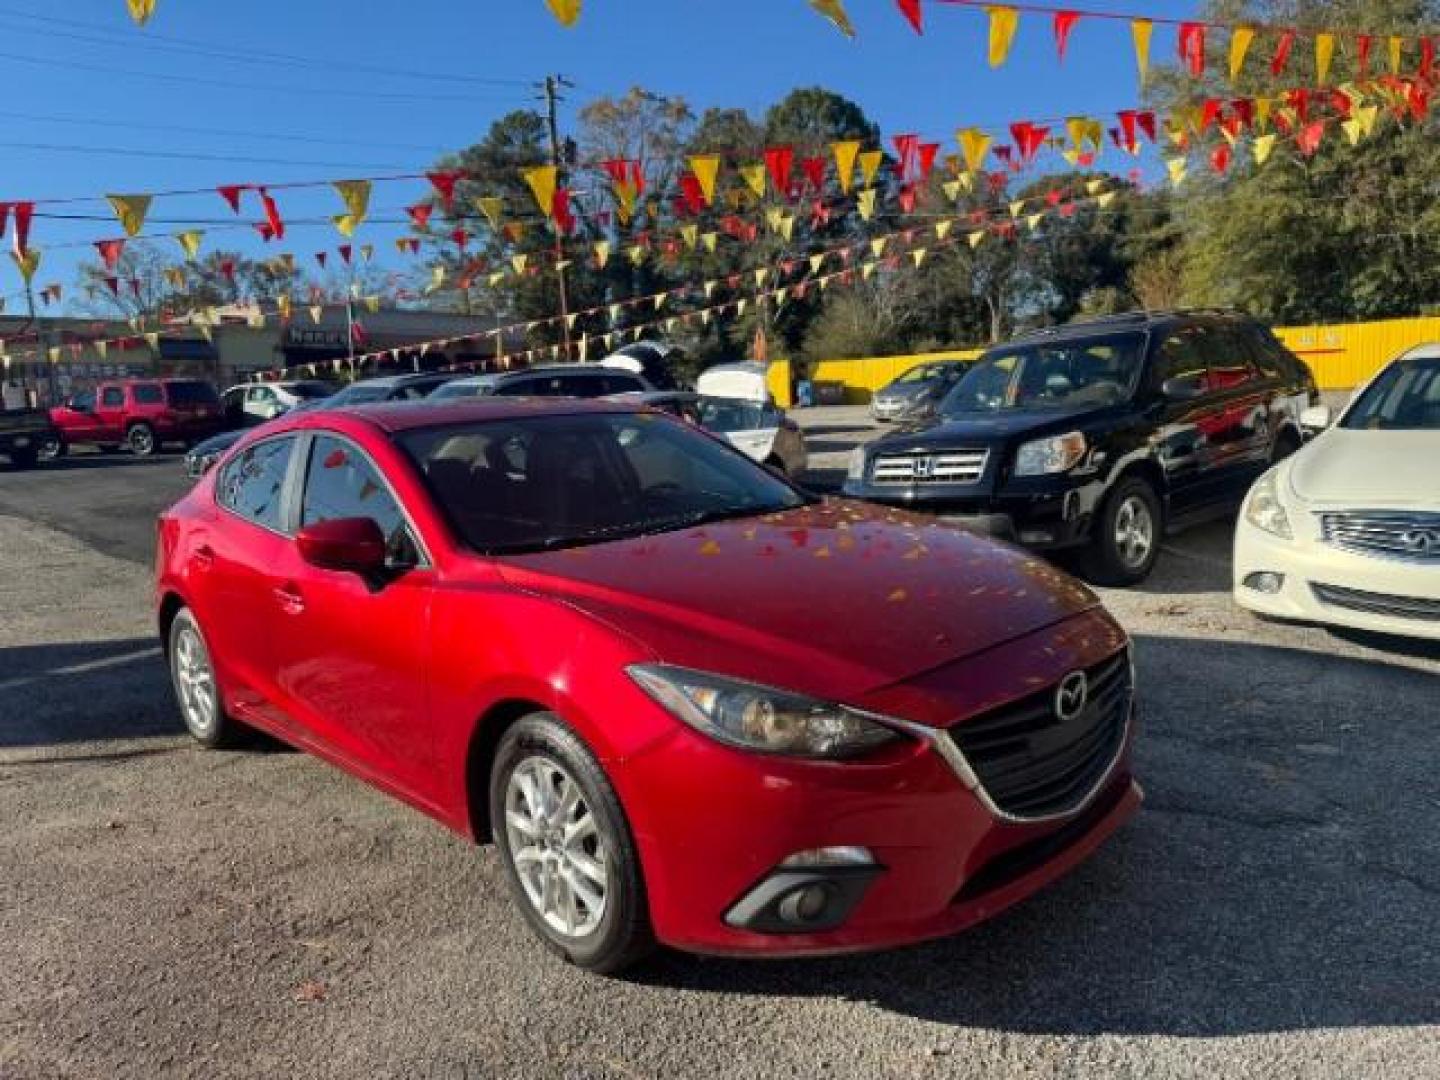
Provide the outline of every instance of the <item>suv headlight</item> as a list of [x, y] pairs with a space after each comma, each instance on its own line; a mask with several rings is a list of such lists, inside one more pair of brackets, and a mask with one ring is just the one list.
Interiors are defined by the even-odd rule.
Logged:
[[1288, 540], [1293, 539], [1293, 532], [1286, 512], [1278, 496], [1278, 469], [1271, 469], [1255, 483], [1246, 499], [1244, 517], [1248, 523], [1272, 535]]
[[901, 735], [858, 711], [795, 694], [683, 668], [640, 663], [626, 669], [633, 680], [656, 701], [681, 720], [719, 742], [748, 750], [809, 758], [832, 759], [854, 758], [900, 739]]
[[847, 471], [847, 480], [861, 480], [865, 477], [866, 455], [864, 447], [857, 447], [852, 450], [848, 460]]
[[1081, 462], [1087, 450], [1087, 440], [1081, 432], [1071, 432], [1065, 434], [1032, 441], [1021, 445], [1016, 458], [1015, 476], [1037, 476], [1066, 472]]

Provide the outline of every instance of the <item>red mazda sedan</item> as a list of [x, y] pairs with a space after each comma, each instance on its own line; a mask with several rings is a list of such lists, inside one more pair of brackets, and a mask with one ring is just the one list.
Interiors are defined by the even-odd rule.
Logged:
[[897, 945], [959, 931], [1029, 895], [1085, 859], [1137, 809], [1141, 796], [1130, 772], [1133, 672], [1125, 634], [1085, 587], [1029, 555], [927, 520], [872, 506], [816, 499], [690, 424], [623, 404], [483, 399], [450, 404], [371, 406], [300, 414], [256, 429], [159, 522], [157, 616], [186, 725], [204, 746], [223, 746], [251, 727], [314, 752], [479, 841], [495, 841], [523, 915], [550, 948], [587, 969], [618, 970], [658, 942], [701, 953], [768, 955], [824, 954]]

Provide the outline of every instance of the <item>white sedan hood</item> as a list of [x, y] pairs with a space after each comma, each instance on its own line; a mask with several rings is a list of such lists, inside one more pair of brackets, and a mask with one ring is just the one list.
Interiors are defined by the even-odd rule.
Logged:
[[753, 459], [762, 463], [768, 459], [773, 451], [778, 432], [776, 428], [759, 429], [724, 433], [723, 437], [737, 449]]
[[1393, 507], [1440, 509], [1440, 431], [1376, 431], [1332, 428], [1294, 457], [1290, 471], [1290, 485], [1297, 496], [1308, 503], [1380, 508]]

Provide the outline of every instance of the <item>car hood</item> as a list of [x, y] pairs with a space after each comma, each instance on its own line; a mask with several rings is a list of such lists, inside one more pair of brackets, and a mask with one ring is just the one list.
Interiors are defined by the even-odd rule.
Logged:
[[870, 446], [894, 450], [902, 448], [894, 444], [916, 441], [923, 442], [934, 441], [952, 445], [966, 442], [990, 443], [1021, 435], [1068, 431], [1080, 417], [1089, 418], [1095, 415], [1095, 409], [1068, 409], [1064, 410], [1009, 410], [986, 413], [959, 414], [948, 417], [936, 416], [923, 422], [907, 426]]
[[570, 550], [501, 559], [502, 574], [516, 586], [556, 597], [623, 631], [660, 662], [707, 670], [840, 701], [855, 701], [870, 692], [1035, 631], [1099, 605], [1088, 588], [1036, 557], [926, 518], [866, 504], [836, 500], [777, 514]]
[[763, 462], [769, 457], [776, 441], [778, 429], [773, 427], [723, 433], [722, 437], [733, 446], [755, 460]]
[[1325, 433], [1294, 457], [1290, 470], [1290, 484], [1294, 493], [1305, 502], [1370, 507], [1437, 507], [1440, 496], [1436, 481], [1436, 460], [1440, 455], [1440, 432], [1353, 430], [1334, 428]]

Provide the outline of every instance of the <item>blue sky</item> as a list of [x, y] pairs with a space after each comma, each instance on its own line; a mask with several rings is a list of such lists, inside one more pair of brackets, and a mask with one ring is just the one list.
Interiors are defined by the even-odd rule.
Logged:
[[[796, 86], [821, 84], [857, 100], [889, 135], [916, 130], [953, 150], [956, 127], [1077, 113], [1105, 114], [1137, 103], [1139, 92], [1126, 24], [1085, 19], [1075, 28], [1065, 66], [1057, 66], [1048, 18], [1024, 15], [1010, 61], [998, 71], [985, 66], [985, 19], [979, 11], [929, 3], [927, 36], [915, 37], [890, 0], [848, 0], [860, 38], [847, 41], [800, 0], [588, 0], [577, 28], [560, 29], [539, 0], [247, 0], [161, 0], [149, 29], [134, 28], [121, 0], [0, 0], [0, 55], [10, 62], [9, 91], [0, 106], [3, 200], [74, 197], [418, 171], [442, 152], [477, 140], [496, 116], [531, 103], [531, 82], [554, 70], [576, 82], [569, 106], [635, 85], [686, 97], [698, 112], [712, 105], [744, 106], [758, 112]], [[36, 220], [31, 245], [48, 250], [37, 283], [72, 283], [77, 259], [93, 252], [64, 247], [120, 234], [101, 201], [40, 208], [40, 213], [101, 216], [102, 220]], [[227, 221], [230, 212], [214, 195], [156, 199], [151, 219]], [[277, 192], [286, 218], [339, 212], [333, 192]], [[328, 226], [295, 226], [282, 246], [305, 259], [342, 241]], [[373, 212], [398, 209], [425, 193], [423, 184], [377, 184]], [[267, 250], [251, 232], [214, 228], [207, 243], [259, 255]], [[398, 229], [370, 225], [361, 236], [392, 262]], [[1146, 0], [1145, 11], [1184, 17], [1194, 4]], [[1174, 55], [1173, 31], [1160, 26], [1155, 33], [1154, 60]], [[18, 290], [19, 275], [7, 259], [0, 269], [0, 294]], [[284, 54], [281, 63], [241, 62], [234, 52]], [[260, 218], [252, 203], [244, 220]]]

